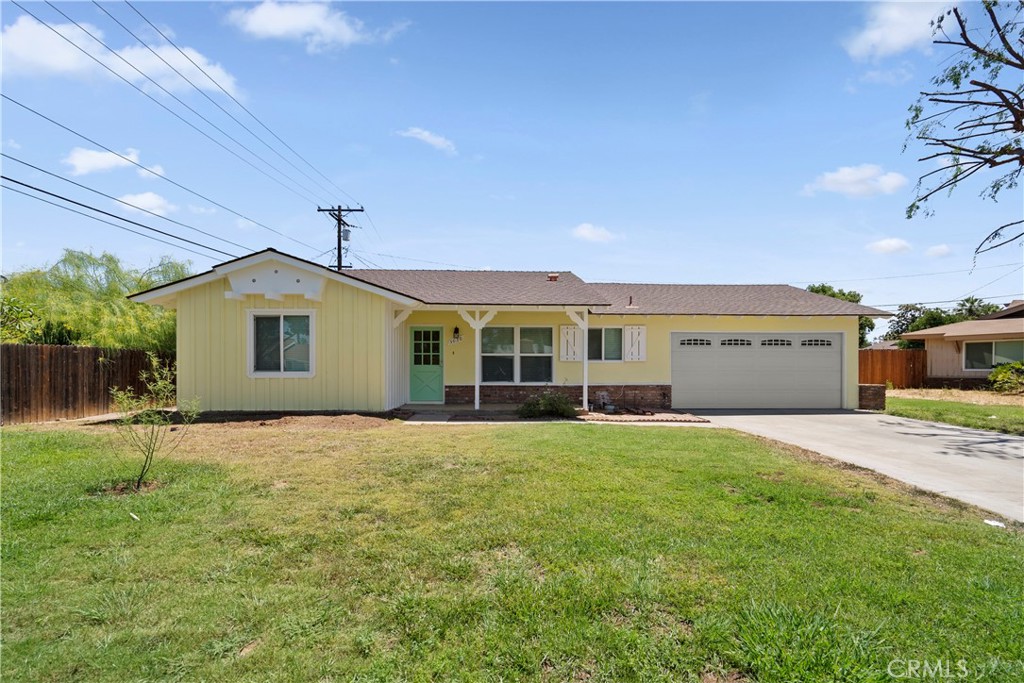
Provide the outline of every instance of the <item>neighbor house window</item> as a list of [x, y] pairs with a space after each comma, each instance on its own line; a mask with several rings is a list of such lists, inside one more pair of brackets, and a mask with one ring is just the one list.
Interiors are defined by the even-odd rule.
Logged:
[[553, 330], [549, 327], [485, 327], [481, 332], [482, 382], [533, 383], [550, 383], [553, 378]]
[[249, 376], [308, 377], [313, 376], [314, 342], [314, 319], [312, 311], [251, 311], [249, 330]]
[[621, 361], [623, 357], [623, 328], [589, 328], [588, 333], [588, 359], [594, 361]]
[[964, 370], [989, 370], [1001, 364], [1024, 361], [1024, 341], [1018, 340], [1006, 341], [969, 342], [964, 343]]

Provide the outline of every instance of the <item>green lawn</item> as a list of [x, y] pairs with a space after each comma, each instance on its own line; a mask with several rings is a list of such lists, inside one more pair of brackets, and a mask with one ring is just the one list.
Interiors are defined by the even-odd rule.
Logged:
[[4, 429], [2, 468], [2, 676], [4, 681], [254, 681], [539, 680], [562, 681], [895, 681], [886, 670], [907, 673], [906, 660], [964, 662], [973, 679], [1003, 683], [1024, 678], [1024, 541], [1019, 524], [1004, 530], [984, 525], [981, 512], [886, 484], [862, 472], [833, 468], [729, 431], [570, 424], [436, 427], [387, 424], [364, 430], [306, 429], [268, 424], [196, 426], [180, 452], [154, 469], [163, 486], [145, 495], [111, 496], [95, 492], [128, 475], [127, 465], [112, 454], [108, 434]]
[[940, 400], [886, 397], [886, 413], [897, 416], [944, 423], [973, 428], [984, 429], [1011, 434], [1024, 435], [1024, 409], [1018, 406], [1006, 405], [981, 405], [969, 403]]

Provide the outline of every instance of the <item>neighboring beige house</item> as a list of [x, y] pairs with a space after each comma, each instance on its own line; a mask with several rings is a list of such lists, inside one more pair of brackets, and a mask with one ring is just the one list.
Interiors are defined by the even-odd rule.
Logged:
[[936, 387], [949, 386], [971, 387], [981, 385], [996, 365], [1024, 360], [1024, 300], [1014, 300], [1002, 310], [977, 320], [951, 324], [904, 334], [902, 339], [924, 341], [927, 354], [927, 385]]
[[585, 404], [605, 396], [614, 403], [683, 408], [858, 408], [858, 316], [887, 317], [887, 312], [781, 285], [675, 285], [587, 283], [569, 272], [398, 270], [334, 270], [270, 249], [215, 266], [210, 271], [130, 296], [130, 300], [177, 309], [178, 391], [184, 399], [197, 397], [203, 410], [342, 410], [381, 411], [407, 404], [446, 404], [517, 403], [544, 389], [557, 390]]

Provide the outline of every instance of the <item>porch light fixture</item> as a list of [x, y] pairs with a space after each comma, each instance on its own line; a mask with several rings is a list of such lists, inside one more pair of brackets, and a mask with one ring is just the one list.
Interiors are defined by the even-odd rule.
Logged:
[[460, 341], [461, 337], [460, 330], [458, 326], [453, 327], [453, 333], [452, 337], [453, 341]]

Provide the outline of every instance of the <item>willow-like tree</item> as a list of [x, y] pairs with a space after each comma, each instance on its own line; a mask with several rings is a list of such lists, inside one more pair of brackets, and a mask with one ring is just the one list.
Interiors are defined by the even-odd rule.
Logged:
[[99, 255], [66, 249], [61, 259], [51, 267], [17, 272], [8, 277], [2, 288], [3, 341], [30, 343], [74, 343], [93, 346], [142, 349], [158, 352], [172, 352], [175, 347], [175, 316], [173, 311], [127, 301], [126, 295], [186, 277], [189, 273], [189, 264], [165, 257], [152, 267], [138, 269], [125, 265], [114, 255], [107, 253]]
[[[929, 152], [919, 159], [931, 168], [918, 179], [915, 199], [907, 209], [907, 219], [920, 213], [931, 214], [927, 204], [935, 195], [953, 190], [970, 180], [982, 181], [981, 197], [993, 200], [1002, 192], [1016, 187], [1024, 164], [1024, 0], [984, 0], [981, 4], [949, 9], [933, 21], [935, 45], [957, 48], [945, 61], [946, 67], [930, 81], [934, 89], [922, 93], [909, 109], [910, 115], [906, 122], [909, 136], [923, 143]], [[979, 254], [1014, 242], [1024, 236], [1024, 222], [1019, 194], [1011, 203], [1010, 220], [992, 229], [976, 247], [975, 253]], [[980, 28], [969, 27], [966, 7], [977, 8]]]

